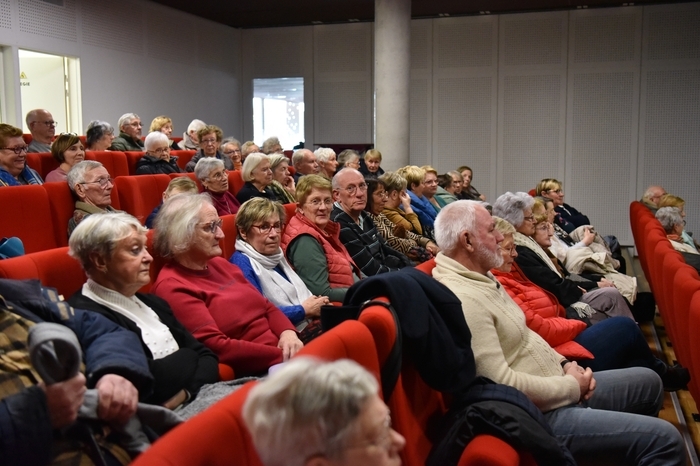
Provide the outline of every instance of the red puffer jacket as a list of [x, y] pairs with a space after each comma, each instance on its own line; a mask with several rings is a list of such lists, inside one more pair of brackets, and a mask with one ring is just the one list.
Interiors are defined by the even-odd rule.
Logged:
[[517, 264], [513, 263], [511, 273], [504, 273], [494, 269], [492, 272], [507, 292], [523, 311], [526, 317], [526, 323], [529, 328], [537, 333], [555, 349], [560, 355], [573, 359], [593, 359], [593, 355], [582, 346], [573, 340], [581, 332], [586, 329], [586, 324], [581, 321], [566, 318], [564, 309], [558, 302], [555, 296], [528, 280]]

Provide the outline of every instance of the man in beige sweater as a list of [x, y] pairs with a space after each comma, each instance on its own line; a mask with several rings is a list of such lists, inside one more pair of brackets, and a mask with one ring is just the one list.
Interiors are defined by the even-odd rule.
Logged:
[[472, 334], [472, 345], [478, 374], [523, 391], [544, 413], [554, 432], [569, 448], [579, 465], [686, 465], [681, 436], [671, 423], [655, 418], [663, 404], [663, 388], [659, 376], [651, 370], [639, 367], [594, 373], [564, 358], [555, 351], [536, 333], [527, 328], [523, 312], [501, 287], [489, 270], [500, 265], [502, 260], [498, 244], [504, 239], [495, 228], [493, 219], [484, 207], [473, 201], [457, 201], [443, 208], [435, 221], [436, 240], [442, 252], [437, 255], [433, 276], [453, 291], [462, 301], [464, 314]]

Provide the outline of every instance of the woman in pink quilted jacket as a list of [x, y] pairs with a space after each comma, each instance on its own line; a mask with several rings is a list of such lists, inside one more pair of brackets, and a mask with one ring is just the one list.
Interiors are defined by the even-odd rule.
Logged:
[[594, 371], [606, 370], [637, 366], [650, 368], [659, 374], [666, 390], [676, 390], [680, 388], [683, 369], [678, 366], [671, 367], [653, 355], [640, 329], [634, 321], [625, 317], [611, 317], [592, 326], [581, 320], [566, 317], [566, 312], [553, 295], [529, 281], [514, 262], [517, 255], [513, 239], [514, 228], [507, 222], [495, 216], [496, 227], [505, 239], [500, 244], [500, 249], [503, 259], [503, 265], [491, 271], [510, 296], [524, 312], [527, 326], [539, 335], [559, 353], [566, 358], [575, 359], [582, 367], [589, 367]]

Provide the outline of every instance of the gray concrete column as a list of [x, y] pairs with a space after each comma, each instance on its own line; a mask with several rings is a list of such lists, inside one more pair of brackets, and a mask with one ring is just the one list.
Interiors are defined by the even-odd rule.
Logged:
[[375, 130], [375, 146], [383, 155], [382, 167], [386, 170], [393, 170], [409, 163], [409, 131], [410, 127], [409, 104], [410, 72], [411, 0], [375, 0], [374, 42]]

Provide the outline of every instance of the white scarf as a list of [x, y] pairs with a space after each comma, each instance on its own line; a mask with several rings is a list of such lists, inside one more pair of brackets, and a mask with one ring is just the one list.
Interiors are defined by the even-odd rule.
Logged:
[[[312, 295], [304, 283], [291, 267], [285, 258], [280, 247], [277, 253], [267, 256], [256, 251], [251, 245], [238, 237], [235, 244], [236, 250], [244, 254], [249, 258], [254, 271], [259, 278], [264, 296], [276, 306], [281, 307], [299, 305]], [[279, 265], [287, 278], [273, 269]]]
[[563, 277], [549, 257], [543, 249], [534, 239], [519, 232], [515, 232], [513, 236], [515, 244], [521, 246], [526, 247], [531, 250], [541, 258], [547, 265], [551, 269], [560, 277]]
[[141, 337], [144, 343], [150, 350], [154, 359], [160, 359], [177, 351], [179, 347], [168, 327], [161, 322], [157, 314], [148, 306], [135, 296], [127, 297], [113, 290], [107, 288], [95, 282], [90, 278], [83, 286], [82, 291], [84, 296], [126, 317], [135, 323], [141, 331]]

